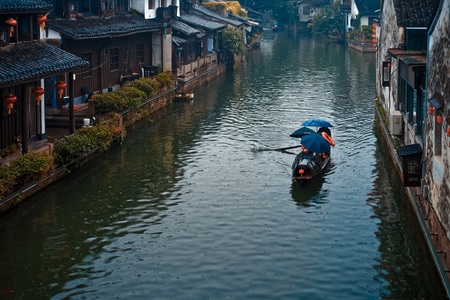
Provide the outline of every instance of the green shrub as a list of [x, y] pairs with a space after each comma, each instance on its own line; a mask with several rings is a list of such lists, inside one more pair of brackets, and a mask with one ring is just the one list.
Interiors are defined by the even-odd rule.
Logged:
[[146, 98], [146, 93], [133, 86], [125, 86], [120, 89], [115, 91], [102, 94], [97, 94], [93, 95], [95, 107], [96, 112], [101, 114], [111, 112], [121, 112], [128, 109], [136, 109], [142, 101], [143, 102]]
[[0, 194], [3, 194], [9, 191], [10, 188], [16, 183], [16, 179], [18, 176], [18, 171], [6, 165], [0, 165]]
[[132, 86], [126, 86], [116, 91], [120, 98], [124, 100], [124, 106], [122, 110], [121, 111], [128, 109], [133, 110], [137, 108], [146, 98], [146, 93]]
[[50, 154], [31, 153], [27, 153], [20, 156], [16, 159], [11, 162], [10, 167], [17, 173], [18, 177], [22, 177], [39, 174], [48, 171], [52, 168], [53, 164], [53, 158]]
[[171, 87], [172, 83], [172, 76], [171, 74], [167, 72], [162, 72], [164, 73], [158, 73], [155, 78], [160, 84], [162, 86]]
[[156, 92], [158, 89], [158, 82], [153, 79], [149, 78], [142, 77], [132, 82], [132, 86], [142, 91], [146, 94], [146, 96], [150, 97], [156, 94]]
[[107, 113], [113, 111], [119, 112], [123, 104], [121, 104], [122, 100], [119, 95], [118, 93], [113, 92], [109, 92], [107, 93], [99, 94], [95, 94], [91, 97], [94, 101], [95, 108], [96, 112], [101, 114], [103, 113]]
[[55, 141], [54, 152], [58, 163], [66, 163], [70, 161], [89, 154], [92, 150], [98, 147], [102, 151], [107, 150], [113, 140], [114, 135], [111, 129], [102, 125], [98, 125], [98, 126], [82, 128], [73, 134], [62, 138]]

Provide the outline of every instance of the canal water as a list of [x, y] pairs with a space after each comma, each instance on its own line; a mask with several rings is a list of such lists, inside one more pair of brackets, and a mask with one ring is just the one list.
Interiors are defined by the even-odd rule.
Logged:
[[[260, 50], [252, 51], [241, 69], [224, 75], [195, 90], [195, 100], [191, 103], [174, 103], [129, 129], [125, 142], [32, 198], [0, 218], [0, 299], [436, 299], [443, 298], [443, 292], [410, 207], [374, 124], [375, 54], [363, 54], [346, 48], [342, 45], [303, 37], [295, 39], [271, 32], [264, 35]], [[298, 149], [281, 152], [272, 149], [298, 145], [299, 141], [288, 136], [309, 118], [323, 118], [333, 123], [332, 134], [337, 144], [332, 153], [332, 163], [323, 176], [302, 188], [291, 182], [291, 165]]]

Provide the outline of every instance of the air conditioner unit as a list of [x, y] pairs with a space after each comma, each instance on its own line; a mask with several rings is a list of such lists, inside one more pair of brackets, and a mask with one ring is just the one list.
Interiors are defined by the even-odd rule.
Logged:
[[402, 115], [400, 111], [393, 111], [391, 115], [390, 114], [389, 125], [389, 129], [391, 134], [394, 135], [401, 135], [402, 133]]

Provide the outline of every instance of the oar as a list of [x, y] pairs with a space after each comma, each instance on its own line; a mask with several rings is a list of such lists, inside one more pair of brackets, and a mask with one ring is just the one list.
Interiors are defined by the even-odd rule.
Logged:
[[281, 148], [271, 149], [274, 151], [282, 151], [295, 148], [301, 147], [300, 143], [299, 145], [292, 146], [288, 147]]

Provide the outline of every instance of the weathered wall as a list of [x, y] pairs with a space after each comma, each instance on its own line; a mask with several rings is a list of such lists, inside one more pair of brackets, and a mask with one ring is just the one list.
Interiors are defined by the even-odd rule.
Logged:
[[[425, 120], [425, 125], [428, 130], [424, 131], [426, 143], [424, 150], [424, 183], [423, 196], [431, 202], [449, 238], [450, 238], [450, 144], [450, 138], [446, 134], [447, 129], [450, 128], [450, 46], [450, 0], [441, 0], [441, 8], [433, 27], [430, 30], [428, 56], [428, 86], [427, 93], [428, 99], [434, 96], [436, 96], [442, 99], [444, 106], [442, 110], [428, 116]], [[443, 117], [442, 123], [439, 123], [436, 118], [440, 113]], [[438, 148], [439, 140], [441, 141], [440, 153]]]
[[378, 95], [386, 112], [390, 114], [392, 111], [397, 110], [395, 103], [397, 98], [398, 74], [398, 62], [394, 59], [391, 60], [391, 81], [389, 87], [382, 87], [381, 78], [382, 80], [382, 65], [383, 61], [390, 58], [388, 51], [391, 48], [399, 48], [399, 29], [397, 24], [394, 6], [392, 0], [388, 0], [383, 2], [381, 21], [377, 38], [378, 44], [384, 46], [378, 48], [377, 59], [377, 75], [376, 90], [381, 92]]

